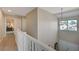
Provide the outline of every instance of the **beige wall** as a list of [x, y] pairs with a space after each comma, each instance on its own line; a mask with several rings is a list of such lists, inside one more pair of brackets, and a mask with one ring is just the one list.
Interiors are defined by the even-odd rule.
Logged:
[[19, 28], [21, 31], [21, 17], [19, 16], [13, 16], [14, 21], [15, 25], [15, 28]]
[[3, 35], [1, 36], [5, 36], [5, 19], [3, 14], [1, 10], [0, 11], [0, 36]]
[[25, 17], [23, 16], [16, 16], [6, 15], [6, 19], [8, 17], [12, 17], [10, 18], [14, 20], [14, 28], [18, 28], [23, 31], [26, 32], [27, 22], [26, 24], [27, 21]]
[[57, 21], [57, 17], [54, 15], [53, 15], [50, 13], [46, 11], [39, 8], [38, 11], [38, 39], [47, 44], [48, 45], [50, 45], [54, 47], [54, 44], [57, 40], [57, 24], [58, 26]]
[[27, 34], [28, 34], [35, 38], [38, 38], [37, 35], [38, 37], [37, 33], [38, 35], [37, 30], [38, 29], [37, 26], [38, 26], [37, 21], [37, 8], [35, 8], [35, 9], [31, 11], [31, 12], [26, 15], [27, 23]]
[[26, 32], [27, 30], [27, 21], [26, 17], [22, 17], [22, 31]]

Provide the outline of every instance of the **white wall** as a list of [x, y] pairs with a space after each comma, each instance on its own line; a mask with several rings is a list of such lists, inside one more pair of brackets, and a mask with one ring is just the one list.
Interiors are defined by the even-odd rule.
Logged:
[[[71, 19], [76, 19], [78, 22], [77, 26], [78, 24], [78, 31], [60, 31], [59, 29], [59, 35], [58, 33], [59, 37], [59, 40], [65, 40], [70, 42], [73, 43], [79, 44], [79, 16], [74, 16], [76, 17], [70, 17], [72, 18], [68, 17], [61, 19], [64, 20], [68, 19], [66, 20]], [[60, 18], [59, 21], [61, 20]]]
[[39, 8], [38, 9], [38, 40], [40, 40], [48, 45], [52, 45], [50, 46], [54, 47], [54, 44], [57, 40], [57, 24], [58, 26], [57, 21], [57, 17], [54, 15], [53, 15], [50, 13], [46, 11]]
[[54, 47], [54, 44], [57, 40], [57, 25], [58, 25], [57, 21], [57, 17], [54, 15], [53, 15], [50, 13], [46, 11], [39, 8], [37, 8], [31, 11], [31, 12], [26, 15], [27, 23], [27, 34], [28, 34], [39, 40], [44, 43], [48, 45], [52, 45], [50, 46]]
[[59, 50], [62, 51], [78, 51], [79, 49], [79, 45], [74, 43], [72, 43], [68, 41], [63, 40], [59, 40], [59, 44], [58, 47], [59, 45]]
[[[74, 19], [78, 21], [77, 27], [78, 25], [78, 31], [61, 31], [59, 30], [58, 36], [59, 40], [58, 38], [59, 42], [61, 40], [63, 43], [62, 42], [59, 46], [60, 48], [62, 44], [65, 48], [65, 49], [61, 48], [60, 50], [64, 49], [62, 50], [68, 49], [66, 48], [70, 49], [75, 50], [79, 50], [79, 47], [77, 46], [77, 49], [75, 48], [72, 49], [72, 45], [74, 48], [75, 46], [74, 47], [74, 43], [75, 45], [79, 45], [79, 16], [74, 16], [74, 18], [71, 14], [71, 18], [69, 17], [65, 17], [61, 20], [66, 20], [71, 19], [73, 20]], [[69, 45], [68, 47], [68, 42], [70, 46], [71, 45], [71, 48]], [[58, 20], [60, 21], [61, 19]], [[63, 42], [67, 42], [65, 43]], [[71, 43], [72, 43], [73, 44], [71, 44]]]

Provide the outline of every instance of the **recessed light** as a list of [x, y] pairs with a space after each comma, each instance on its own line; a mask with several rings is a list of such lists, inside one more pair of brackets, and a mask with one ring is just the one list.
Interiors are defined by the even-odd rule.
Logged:
[[12, 12], [12, 10], [8, 10], [8, 12]]

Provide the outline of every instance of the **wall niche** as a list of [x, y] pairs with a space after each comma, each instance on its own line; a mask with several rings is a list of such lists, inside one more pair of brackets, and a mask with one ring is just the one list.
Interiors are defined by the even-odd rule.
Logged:
[[6, 19], [6, 32], [13, 32], [14, 30], [14, 20], [11, 16], [7, 16]]

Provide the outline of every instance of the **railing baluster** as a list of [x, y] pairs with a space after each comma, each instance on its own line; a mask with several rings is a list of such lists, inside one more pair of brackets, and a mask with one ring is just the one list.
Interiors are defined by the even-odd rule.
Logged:
[[34, 47], [34, 52], [35, 50], [35, 43], [33, 43]]
[[[25, 48], [26, 50], [29, 50], [30, 49], [32, 51], [40, 50], [40, 51], [43, 50], [43, 51], [46, 51], [47, 50], [47, 51], [56, 51], [52, 48], [48, 46], [40, 41], [30, 36], [30, 35], [26, 34], [25, 32], [22, 32], [22, 31], [16, 31], [17, 33], [15, 34], [16, 35], [16, 39], [18, 41], [19, 40], [19, 42], [16, 43], [18, 44], [19, 50], [24, 50], [25, 51]], [[22, 49], [21, 46], [19, 46], [19, 44], [22, 44], [23, 46], [22, 47], [24, 48]], [[17, 37], [20, 37], [21, 36], [21, 38], [17, 38]], [[22, 40], [23, 40], [23, 44], [22, 44]], [[27, 46], [24, 45], [26, 44]], [[19, 32], [21, 32], [19, 33]], [[22, 34], [20, 35], [20, 34]], [[18, 43], [20, 43], [18, 44]], [[31, 46], [29, 47], [29, 46]], [[18, 33], [18, 34], [17, 34]], [[22, 35], [22, 36], [21, 35]], [[20, 40], [19, 39], [20, 39]], [[25, 40], [26, 39], [26, 40]], [[26, 42], [27, 41], [27, 42]], [[27, 48], [28, 47], [28, 48]], [[27, 48], [27, 49], [26, 48]]]
[[32, 50], [32, 40], [31, 42], [31, 52]]

